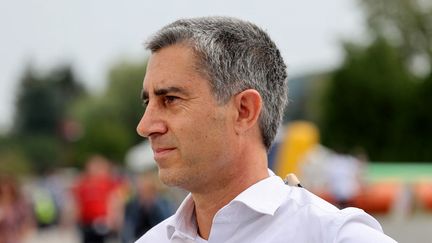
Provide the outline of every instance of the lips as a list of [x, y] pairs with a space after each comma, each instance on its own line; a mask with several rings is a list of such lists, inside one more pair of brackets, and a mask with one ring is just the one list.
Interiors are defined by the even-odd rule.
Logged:
[[154, 157], [156, 161], [161, 159], [169, 155], [169, 153], [176, 149], [177, 148], [153, 148], [154, 156]]

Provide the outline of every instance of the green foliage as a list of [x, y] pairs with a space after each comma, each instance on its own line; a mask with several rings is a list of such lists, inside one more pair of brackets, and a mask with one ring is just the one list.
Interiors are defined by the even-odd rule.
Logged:
[[145, 61], [138, 63], [118, 63], [110, 69], [107, 88], [101, 96], [92, 96], [87, 94], [82, 86], [76, 79], [71, 68], [67, 66], [58, 67], [43, 75], [39, 75], [29, 66], [22, 76], [16, 104], [13, 130], [5, 137], [0, 139], [0, 172], [28, 173], [32, 171], [42, 173], [55, 167], [62, 166], [81, 166], [89, 155], [98, 153], [120, 163], [123, 161], [125, 154], [130, 147], [142, 140], [136, 133], [136, 127], [142, 114], [143, 110], [139, 96], [146, 67]]
[[76, 165], [83, 166], [86, 159], [93, 154], [101, 154], [117, 162], [122, 162], [126, 151], [132, 146], [130, 132], [123, 124], [105, 119], [100, 120], [96, 118], [94, 122], [86, 124], [84, 137], [75, 144], [76, 157]]
[[107, 89], [100, 97], [95, 96], [80, 100], [75, 106], [72, 114], [82, 125], [83, 133], [82, 137], [74, 144], [75, 161], [81, 166], [87, 157], [95, 153], [102, 154], [119, 163], [122, 163], [127, 150], [142, 139], [136, 133], [136, 128], [143, 111], [139, 97], [142, 86], [142, 81], [145, 71], [145, 63], [121, 63], [112, 67], [109, 76], [109, 81]]
[[398, 48], [405, 61], [409, 61], [419, 55], [424, 56], [430, 64], [432, 60], [432, 42], [430, 41], [432, 36], [432, 3], [429, 1], [415, 0], [361, 0], [361, 2], [366, 14], [369, 30], [372, 36], [385, 39], [394, 46]]
[[[25, 167], [40, 173], [62, 164], [64, 160], [63, 153], [65, 146], [64, 142], [63, 125], [66, 120], [67, 113], [71, 104], [85, 93], [83, 88], [76, 80], [70, 67], [66, 66], [62, 66], [52, 70], [45, 75], [37, 75], [29, 66], [23, 76], [17, 98], [16, 112], [14, 118], [14, 126], [10, 138], [9, 145], [14, 145], [15, 149], [8, 153], [9, 158], [16, 157], [17, 163], [20, 163]], [[17, 167], [16, 170], [22, 170]]]
[[88, 156], [97, 153], [121, 163], [128, 149], [141, 140], [136, 133], [136, 128], [143, 111], [139, 97], [145, 70], [145, 62], [141, 63], [119, 63], [111, 68], [107, 90], [100, 96], [89, 96], [75, 78], [71, 68], [67, 66], [56, 68], [44, 75], [37, 75], [30, 66], [24, 73], [17, 99], [16, 111], [13, 130], [7, 137], [0, 139], [0, 171], [23, 173], [31, 171], [42, 173], [55, 167], [62, 166], [81, 166]]
[[31, 165], [27, 158], [23, 153], [19, 146], [9, 139], [4, 138], [0, 138], [0, 174], [19, 175], [24, 175], [29, 174], [32, 170]]
[[347, 55], [345, 63], [342, 68], [335, 72], [323, 102], [324, 116], [321, 126], [323, 133], [323, 142], [332, 147], [345, 150], [363, 146], [375, 160], [391, 159], [396, 160], [399, 156], [392, 158], [395, 149], [405, 143], [405, 136], [401, 136], [404, 132], [406, 112], [414, 90], [414, 80], [404, 66], [396, 51], [383, 40], [377, 40], [373, 45], [363, 50], [354, 46], [347, 46]]
[[[366, 47], [349, 43], [345, 46], [346, 56], [342, 67], [335, 71], [330, 79], [322, 101], [323, 107], [321, 119], [319, 124], [323, 134], [323, 143], [330, 147], [345, 150], [350, 150], [360, 147], [366, 149], [372, 161], [432, 161], [432, 114], [428, 106], [432, 103], [432, 75], [431, 71], [432, 51], [432, 17], [432, 8], [423, 6], [417, 1], [400, 0], [392, 1], [380, 0], [376, 1], [362, 0], [363, 5], [366, 11], [369, 27], [373, 42]], [[417, 73], [419, 66], [422, 67], [422, 73]], [[419, 57], [422, 62], [415, 62]]]
[[59, 141], [59, 139], [54, 136], [46, 135], [35, 135], [31, 136], [27, 136], [19, 138], [18, 141], [22, 150], [25, 155], [29, 159], [31, 163], [30, 168], [35, 172], [39, 173], [43, 173], [49, 170], [58, 166], [62, 165], [62, 158], [61, 153], [62, 145]]
[[28, 68], [21, 81], [21, 85], [17, 100], [14, 127], [14, 134], [21, 136], [27, 136], [35, 134], [42, 134], [55, 136], [59, 129], [69, 105], [77, 98], [83, 94], [84, 90], [75, 79], [70, 68], [71, 67], [60, 67], [43, 77], [38, 77], [31, 68]]
[[118, 120], [125, 124], [128, 130], [132, 133], [130, 136], [134, 138], [133, 142], [136, 143], [142, 140], [136, 133], [136, 127], [144, 111], [140, 97], [142, 88], [143, 78], [145, 74], [146, 66], [146, 62], [140, 63], [120, 63], [112, 68], [109, 75], [110, 83], [105, 97], [106, 103], [108, 103], [116, 113]]
[[427, 161], [431, 161], [432, 155], [432, 143], [431, 139], [432, 135], [432, 112], [429, 104], [432, 104], [432, 72], [425, 80], [418, 85], [415, 95], [412, 96], [411, 105], [407, 112], [407, 120], [406, 125], [407, 129], [406, 133], [411, 139], [404, 144], [410, 147], [411, 157], [418, 158], [422, 158]]
[[28, 70], [22, 80], [20, 92], [18, 96], [14, 126], [14, 133], [22, 135], [29, 133], [45, 133], [54, 134], [56, 129], [59, 117], [57, 105], [54, 100], [54, 95], [49, 83], [36, 77], [31, 70]]

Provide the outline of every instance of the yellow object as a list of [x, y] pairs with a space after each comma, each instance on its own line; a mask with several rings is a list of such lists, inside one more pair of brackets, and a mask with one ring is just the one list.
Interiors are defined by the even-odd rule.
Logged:
[[307, 152], [312, 148], [319, 143], [319, 132], [317, 127], [313, 123], [305, 121], [294, 121], [296, 122], [289, 123], [286, 130], [283, 141], [279, 147], [277, 152], [276, 169], [276, 174], [283, 178], [286, 175], [290, 173], [300, 174], [299, 168], [299, 164]]

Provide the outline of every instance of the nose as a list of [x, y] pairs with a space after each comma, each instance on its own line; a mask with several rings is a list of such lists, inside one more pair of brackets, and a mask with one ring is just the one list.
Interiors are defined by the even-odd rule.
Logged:
[[137, 132], [140, 136], [145, 137], [151, 137], [160, 134], [164, 134], [167, 130], [167, 126], [161, 115], [161, 112], [155, 106], [150, 103], [147, 106], [145, 111], [140, 121], [137, 126]]

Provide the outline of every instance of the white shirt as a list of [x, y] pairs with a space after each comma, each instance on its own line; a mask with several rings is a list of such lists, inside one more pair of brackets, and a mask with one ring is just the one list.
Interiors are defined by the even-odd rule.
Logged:
[[[340, 210], [318, 197], [303, 188], [293, 187], [285, 185], [281, 178], [277, 176], [271, 176], [256, 183], [241, 193], [228, 204], [219, 210], [214, 217], [209, 238], [206, 242], [213, 243], [271, 243], [294, 242], [298, 243], [319, 242], [348, 242], [352, 243], [363, 242], [376, 242], [383, 243], [396, 241], [382, 233], [382, 228], [376, 220], [362, 210], [355, 208]], [[180, 243], [205, 242], [197, 234], [197, 228], [194, 210], [194, 203], [192, 198], [189, 194], [180, 206], [176, 213], [150, 230], [139, 239], [135, 243]]]

